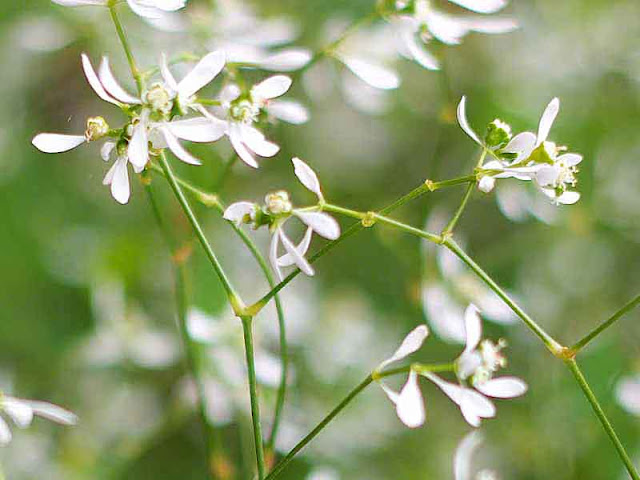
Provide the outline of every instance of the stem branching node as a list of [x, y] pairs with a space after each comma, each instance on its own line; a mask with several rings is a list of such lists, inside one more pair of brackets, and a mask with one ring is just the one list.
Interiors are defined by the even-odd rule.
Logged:
[[368, 228], [373, 226], [376, 222], [376, 213], [371, 211], [369, 211], [364, 214], [361, 220], [363, 227]]

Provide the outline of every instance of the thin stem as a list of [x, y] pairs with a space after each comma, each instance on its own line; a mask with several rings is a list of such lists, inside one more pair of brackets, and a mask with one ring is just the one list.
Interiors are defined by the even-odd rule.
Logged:
[[629, 474], [633, 480], [640, 480], [640, 476], [611, 424], [575, 360], [570, 358], [566, 363], [579, 385], [607, 434], [610, 438], [616, 449]]
[[430, 365], [414, 364], [369, 374], [363, 381], [350, 391], [347, 395], [333, 410], [318, 423], [316, 427], [297, 444], [292, 449], [274, 468], [264, 480], [271, 480], [277, 477], [282, 471], [304, 447], [312, 441], [321, 431], [365, 389], [373, 382], [390, 376], [409, 372], [413, 368], [419, 369], [423, 372], [437, 372], [452, 371], [454, 367], [452, 364], [436, 364]]
[[430, 180], [426, 180], [423, 184], [401, 197], [391, 204], [379, 211], [379, 213], [385, 215], [428, 192], [435, 191], [444, 188], [476, 181], [476, 175], [469, 175], [439, 182], [434, 182]]
[[537, 335], [552, 353], [556, 356], [561, 356], [565, 349], [554, 339], [511, 299], [507, 293], [472, 259], [468, 256], [452, 238], [448, 237], [443, 240], [443, 244], [457, 256], [496, 293], [527, 326], [533, 333]]
[[257, 389], [257, 382], [255, 370], [255, 364], [253, 340], [252, 327], [252, 317], [246, 316], [241, 317], [242, 323], [248, 375], [252, 418], [258, 475], [259, 480], [265, 479], [265, 467], [263, 443], [258, 394]]
[[242, 311], [244, 305], [241, 299], [231, 284], [218, 259], [207, 239], [180, 186], [166, 158], [164, 151], [162, 151], [159, 156], [162, 169], [168, 182], [191, 225], [209, 260], [222, 283], [234, 311]]
[[[475, 177], [474, 180], [469, 182], [469, 183], [459, 206], [454, 215], [449, 222], [442, 232], [442, 236], [445, 237], [451, 235], [454, 229], [462, 215], [466, 207], [474, 188], [475, 184]], [[477, 163], [477, 168], [481, 167], [483, 163], [486, 156], [486, 151], [484, 148], [481, 154]]]
[[117, 14], [115, 4], [109, 4], [109, 11], [118, 36], [126, 55], [132, 75], [135, 80], [137, 88], [139, 94], [142, 94], [143, 86], [142, 78], [137, 66], [129, 43], [123, 27]]
[[[207, 401], [206, 392], [198, 359], [196, 346], [188, 334], [186, 313], [188, 306], [186, 286], [186, 272], [182, 262], [174, 261], [173, 264], [175, 276], [175, 290], [179, 330], [186, 356], [187, 366], [195, 386], [198, 406], [198, 412], [203, 431], [203, 439], [205, 443], [206, 463], [206, 470], [210, 478], [214, 478], [211, 466], [214, 455], [214, 442], [207, 414]], [[173, 258], [176, 253], [177, 245], [165, 222], [150, 183], [146, 182], [145, 186], [154, 215]]]
[[604, 322], [570, 348], [576, 353], [581, 350], [596, 337], [605, 330], [630, 311], [640, 304], [640, 295], [638, 295], [610, 317]]

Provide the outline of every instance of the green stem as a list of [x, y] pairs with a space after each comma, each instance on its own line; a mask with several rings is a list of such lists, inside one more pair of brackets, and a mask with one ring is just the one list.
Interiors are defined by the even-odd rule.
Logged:
[[265, 479], [265, 470], [264, 453], [262, 433], [256, 375], [255, 370], [255, 364], [253, 340], [252, 327], [252, 317], [248, 316], [241, 316], [242, 323], [245, 349], [247, 366], [252, 418], [258, 475], [259, 480]]
[[[206, 461], [206, 470], [210, 478], [214, 478], [211, 466], [214, 453], [214, 446], [213, 437], [207, 414], [207, 400], [205, 387], [202, 378], [202, 372], [199, 365], [196, 346], [188, 334], [186, 313], [188, 306], [185, 277], [186, 273], [183, 264], [173, 261], [175, 276], [175, 289], [179, 329], [187, 361], [187, 366], [195, 386], [198, 406], [198, 412], [202, 426], [205, 445]], [[156, 220], [172, 256], [177, 252], [177, 246], [163, 217], [150, 183], [146, 183], [145, 188]]]
[[138, 94], [142, 94], [143, 86], [142, 78], [137, 66], [129, 43], [123, 27], [117, 14], [115, 4], [109, 4], [109, 11], [118, 36], [125, 52], [130, 69], [136, 83]]
[[469, 175], [439, 182], [434, 182], [430, 180], [426, 180], [423, 184], [401, 197], [391, 204], [379, 211], [379, 213], [385, 215], [428, 192], [435, 191], [444, 188], [468, 183], [476, 181], [476, 175]]
[[603, 427], [605, 431], [610, 438], [627, 470], [630, 476], [634, 480], [640, 480], [640, 476], [637, 471], [624, 447], [621, 442], [602, 408], [575, 360], [576, 359], [572, 359], [565, 362], [574, 376], [588, 401]]
[[221, 265], [217, 257], [207, 239], [180, 186], [166, 158], [164, 151], [162, 151], [159, 156], [162, 169], [166, 178], [194, 231], [205, 252], [221, 282], [226, 292], [230, 302], [235, 312], [244, 310], [244, 305], [240, 297], [236, 292]]
[[556, 356], [561, 356], [565, 349], [516, 304], [502, 288], [472, 259], [468, 256], [452, 238], [448, 237], [443, 240], [443, 244], [464, 262], [479, 277], [509, 306], [514, 313], [516, 313], [533, 333], [537, 335], [551, 352]]
[[348, 393], [346, 397], [328, 414], [318, 423], [316, 427], [299, 442], [274, 468], [264, 480], [271, 480], [277, 477], [282, 471], [304, 447], [312, 441], [322, 430], [364, 390], [373, 382], [390, 376], [409, 372], [413, 368], [419, 369], [424, 372], [428, 371], [433, 372], [437, 372], [452, 371], [454, 367], [452, 364], [438, 364], [430, 365], [414, 364], [369, 374], [364, 380]]
[[[469, 183], [459, 206], [454, 215], [449, 222], [442, 232], [442, 236], [445, 237], [451, 235], [454, 229], [462, 215], [466, 207], [474, 188], [475, 184], [475, 176], [474, 180], [469, 182]], [[486, 156], [486, 151], [484, 148], [481, 154], [477, 163], [478, 169], [482, 165]]]
[[638, 295], [610, 317], [604, 322], [570, 348], [576, 353], [581, 350], [596, 337], [602, 332], [612, 325], [623, 316], [640, 304], [640, 295]]

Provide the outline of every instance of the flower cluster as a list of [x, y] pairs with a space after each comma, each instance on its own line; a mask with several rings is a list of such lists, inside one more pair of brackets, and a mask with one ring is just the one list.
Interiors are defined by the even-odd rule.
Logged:
[[102, 182], [110, 186], [113, 198], [124, 205], [130, 196], [128, 169], [129, 162], [135, 173], [142, 173], [151, 158], [167, 147], [179, 160], [192, 165], [200, 165], [200, 161], [184, 148], [180, 140], [201, 143], [215, 142], [224, 136], [228, 136], [236, 152], [244, 162], [253, 167], [258, 166], [252, 153], [269, 158], [279, 151], [278, 146], [266, 140], [264, 135], [253, 125], [267, 118], [279, 118], [292, 123], [304, 123], [309, 117], [303, 106], [295, 102], [271, 101], [287, 92], [291, 84], [289, 77], [279, 75], [268, 78], [254, 86], [246, 93], [234, 84], [223, 88], [218, 102], [221, 106], [215, 114], [207, 110], [196, 94], [215, 79], [225, 68], [225, 53], [219, 50], [205, 55], [179, 82], [175, 79], [163, 54], [160, 65], [161, 79], [145, 87], [138, 97], [128, 93], [117, 81], [111, 70], [108, 58], [103, 57], [97, 73], [85, 53], [81, 56], [84, 73], [91, 87], [102, 100], [117, 106], [129, 117], [127, 123], [121, 129], [111, 129], [103, 117], [90, 117], [84, 135], [70, 135], [42, 133], [35, 136], [32, 144], [44, 153], [62, 153], [83, 144], [108, 138], [101, 147], [101, 157], [107, 162], [113, 157], [115, 161]]
[[463, 96], [458, 106], [457, 115], [459, 124], [468, 136], [494, 158], [480, 166], [478, 173], [479, 178], [478, 187], [485, 192], [490, 192], [494, 187], [496, 179], [513, 178], [525, 181], [532, 181], [537, 188], [556, 204], [574, 204], [580, 199], [580, 193], [572, 190], [577, 184], [577, 166], [582, 160], [582, 156], [575, 153], [566, 153], [567, 148], [547, 140], [550, 130], [559, 111], [560, 102], [556, 97], [548, 104], [540, 120], [537, 133], [525, 132], [512, 136], [510, 126], [500, 120], [495, 120], [490, 124], [483, 139], [470, 127], [466, 115], [466, 98]]
[[[404, 424], [411, 428], [421, 426], [426, 418], [424, 404], [418, 383], [418, 375], [423, 376], [431, 381], [438, 387], [459, 407], [464, 418], [471, 426], [478, 427], [482, 419], [495, 417], [496, 409], [493, 403], [488, 397], [506, 399], [524, 395], [528, 386], [518, 378], [509, 376], [494, 378], [494, 374], [506, 365], [506, 360], [501, 351], [506, 343], [501, 340], [496, 344], [489, 340], [482, 340], [482, 329], [478, 309], [472, 304], [465, 310], [466, 346], [451, 368], [455, 371], [458, 383], [451, 383], [434, 374], [429, 367], [416, 364], [411, 366], [407, 380], [400, 392], [395, 392], [379, 380], [381, 386], [388, 397], [395, 405], [398, 416]], [[386, 367], [406, 357], [420, 348], [429, 334], [426, 325], [421, 325], [409, 333], [395, 353], [380, 364], [374, 373], [374, 377], [379, 379]]]
[[[6, 395], [0, 393], [0, 411], [10, 418], [19, 428], [26, 428], [31, 424], [35, 415], [39, 416], [63, 425], [74, 425], [78, 422], [76, 415], [58, 406], [46, 402], [21, 399]], [[8, 424], [1, 416], [0, 419], [0, 446], [8, 445], [12, 438], [12, 434]]]
[[[314, 270], [305, 257], [310, 245], [312, 237], [314, 232], [327, 239], [334, 240], [340, 236], [340, 227], [336, 220], [326, 213], [322, 212], [322, 207], [325, 201], [317, 175], [307, 164], [298, 158], [293, 158], [294, 172], [300, 182], [305, 187], [316, 195], [318, 201], [315, 206], [300, 208], [294, 208], [290, 200], [288, 192], [281, 190], [267, 194], [262, 206], [255, 203], [243, 201], [234, 203], [227, 208], [224, 213], [224, 218], [239, 225], [243, 223], [252, 225], [255, 230], [262, 226], [267, 226], [272, 235], [269, 257], [271, 263], [279, 278], [283, 278], [281, 268], [295, 265], [307, 275], [314, 275]], [[284, 231], [284, 226], [292, 217], [296, 217], [308, 227], [301, 241], [296, 246]], [[287, 253], [279, 255], [280, 243]]]

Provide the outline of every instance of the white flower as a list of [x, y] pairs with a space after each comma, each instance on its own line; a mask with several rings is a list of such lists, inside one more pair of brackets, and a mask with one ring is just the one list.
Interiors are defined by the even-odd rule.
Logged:
[[582, 156], [574, 153], [561, 153], [564, 149], [547, 140], [549, 132], [559, 111], [559, 101], [556, 97], [548, 104], [540, 120], [537, 134], [530, 132], [522, 132], [512, 137], [505, 146], [497, 148], [486, 144], [469, 125], [466, 116], [466, 98], [463, 96], [458, 106], [457, 113], [458, 123], [468, 136], [495, 158], [482, 165], [484, 172], [477, 185], [481, 191], [487, 193], [494, 189], [495, 179], [512, 178], [526, 181], [533, 180], [536, 187], [556, 204], [574, 204], [581, 198], [579, 193], [567, 189], [576, 186], [577, 165], [582, 161]]
[[475, 480], [497, 480], [497, 476], [495, 472], [490, 470], [482, 470], [476, 473], [475, 477], [472, 474], [471, 461], [474, 454], [477, 449], [482, 443], [483, 439], [479, 431], [473, 431], [465, 436], [459, 443], [454, 456], [454, 480], [471, 480], [475, 478]]
[[[381, 387], [390, 400], [396, 407], [396, 412], [400, 420], [407, 426], [411, 428], [415, 428], [420, 426], [425, 422], [426, 416], [424, 404], [418, 383], [418, 375], [415, 371], [410, 370], [407, 381], [399, 393], [394, 391], [385, 384], [382, 380], [378, 380]], [[429, 333], [426, 325], [420, 325], [410, 332], [405, 338], [394, 354], [385, 360], [376, 368], [376, 372], [381, 372], [389, 365], [405, 358], [419, 349], [423, 344]]]
[[617, 383], [615, 391], [615, 396], [618, 403], [628, 412], [637, 416], [640, 416], [640, 376], [638, 375], [632, 377], [624, 377]]
[[[20, 399], [11, 396], [0, 394], [0, 411], [10, 418], [20, 428], [25, 428], [30, 425], [35, 415], [39, 416], [63, 425], [75, 425], [78, 419], [76, 415], [58, 406], [45, 402]], [[12, 435], [8, 423], [0, 416], [0, 446], [5, 446], [11, 441]]]
[[[403, 54], [430, 70], [439, 70], [439, 62], [429, 51], [424, 48], [424, 44], [429, 42], [434, 37], [445, 44], [454, 45], [461, 43], [462, 38], [470, 32], [491, 33], [509, 33], [518, 27], [517, 22], [510, 18], [491, 18], [480, 16], [455, 16], [440, 11], [434, 8], [429, 0], [416, 0], [413, 7], [413, 13], [409, 15], [402, 13], [393, 20], [402, 41]], [[454, 1], [459, 5], [480, 13], [492, 13], [502, 8], [507, 2], [489, 2], [485, 5], [479, 2], [463, 1]]]
[[[279, 191], [268, 194], [265, 199], [265, 205], [261, 211], [257, 205], [247, 202], [237, 202], [226, 208], [223, 218], [236, 223], [254, 223], [257, 228], [261, 225], [269, 224], [272, 236], [269, 257], [272, 265], [281, 281], [283, 277], [281, 268], [296, 265], [307, 275], [314, 276], [314, 270], [304, 256], [308, 250], [314, 232], [327, 239], [334, 240], [340, 236], [340, 228], [338, 223], [333, 217], [319, 210], [324, 200], [319, 181], [315, 173], [308, 165], [298, 158], [293, 158], [294, 171], [300, 182], [317, 196], [319, 206], [300, 209], [293, 208], [287, 191]], [[292, 242], [284, 231], [284, 226], [288, 220], [294, 216], [306, 225], [307, 229], [301, 242], [297, 245]], [[287, 253], [279, 257], [279, 249], [281, 243]], [[262, 223], [258, 221], [258, 216], [266, 219]]]
[[[127, 3], [133, 12], [142, 17], [153, 19], [157, 19], [169, 12], [177, 11], [185, 6], [187, 0], [127, 0]], [[53, 2], [59, 5], [71, 7], [86, 6], [108, 6], [110, 2], [107, 0], [53, 0]]]
[[247, 95], [243, 95], [239, 87], [233, 84], [225, 86], [220, 95], [221, 105], [226, 124], [225, 132], [238, 156], [249, 166], [258, 167], [254, 154], [263, 157], [273, 157], [280, 150], [279, 146], [267, 140], [261, 132], [252, 125], [259, 120], [261, 112], [276, 118], [295, 124], [305, 123], [308, 119], [308, 113], [302, 105], [293, 101], [273, 100], [283, 95], [288, 91], [292, 83], [289, 77], [282, 75], [277, 75], [268, 78], [253, 86]]

